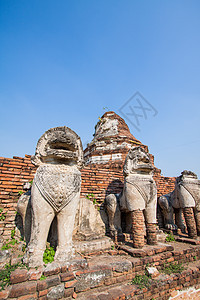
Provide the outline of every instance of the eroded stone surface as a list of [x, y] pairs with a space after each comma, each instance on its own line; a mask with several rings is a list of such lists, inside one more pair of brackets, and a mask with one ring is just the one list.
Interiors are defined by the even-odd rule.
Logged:
[[[22, 220], [22, 224], [23, 230], [21, 234], [25, 238], [27, 245], [30, 239], [31, 227], [32, 218], [31, 213], [31, 186], [26, 183], [27, 184], [24, 188], [24, 190], [26, 190], [26, 192], [20, 196], [20, 197], [17, 204], [17, 211], [21, 216]], [[28, 187], [28, 190], [25, 188]]]
[[58, 244], [55, 256], [55, 260], [60, 261], [67, 260], [73, 255], [72, 240], [72, 235], [76, 211], [80, 197], [81, 174], [80, 169], [82, 165], [83, 155], [81, 140], [74, 131], [67, 127], [56, 127], [45, 132], [39, 140], [37, 145], [35, 155], [31, 160], [35, 165], [39, 166], [36, 172], [31, 190], [32, 221], [30, 242], [27, 249], [25, 261], [31, 266], [38, 266], [43, 264], [43, 253], [46, 246], [46, 242], [50, 226], [56, 214], [57, 217], [58, 235]]
[[88, 145], [84, 152], [84, 157], [86, 164], [108, 164], [123, 161], [122, 152], [126, 155], [130, 148], [134, 145], [142, 144], [136, 139], [130, 132], [128, 127], [124, 120], [118, 115], [112, 111], [108, 111], [100, 119], [95, 127], [95, 131], [93, 140]]
[[111, 276], [111, 269], [107, 269], [103, 270], [95, 270], [92, 272], [86, 272], [80, 275], [75, 287], [76, 291], [79, 292], [84, 291], [97, 286], [104, 282], [105, 278]]
[[64, 294], [64, 285], [63, 283], [53, 288], [49, 291], [47, 295], [47, 299], [52, 300], [60, 299], [63, 298]]
[[0, 250], [0, 268], [4, 267], [5, 265], [6, 264], [10, 262], [11, 256], [11, 251], [9, 250]]
[[146, 268], [148, 275], [152, 276], [150, 277], [153, 278], [158, 277], [160, 274], [156, 267], [146, 267]]
[[199, 212], [200, 210], [200, 180], [198, 180], [197, 175], [190, 171], [186, 171], [186, 170], [181, 173], [181, 176], [178, 177], [176, 181], [175, 192], [175, 196], [173, 204], [173, 207], [176, 208], [195, 207]]
[[[183, 211], [186, 223], [188, 232], [190, 237], [196, 238], [197, 234], [200, 235], [200, 180], [198, 180], [197, 175], [190, 171], [185, 170], [181, 174], [176, 180], [176, 183], [174, 191], [168, 194], [161, 196], [158, 201], [163, 216], [165, 228], [175, 230], [179, 227], [185, 233], [185, 227], [183, 223], [182, 216]], [[175, 215], [175, 224], [174, 221], [174, 213]]]
[[74, 232], [74, 239], [79, 240], [90, 240], [95, 239], [99, 237], [103, 237], [105, 234], [105, 224], [101, 217], [100, 212], [95, 206], [92, 201], [86, 198], [81, 198], [78, 207], [75, 221]]
[[76, 250], [76, 251], [84, 253], [90, 253], [103, 250], [110, 249], [113, 244], [112, 240], [110, 238], [106, 237], [101, 237], [103, 238], [94, 239], [90, 241], [91, 240], [81, 241], [74, 241], [74, 246]]
[[[107, 218], [105, 211], [99, 211], [95, 206], [89, 199], [85, 198], [80, 198], [76, 212], [73, 234], [73, 240], [80, 241], [89, 241], [104, 237], [106, 229], [105, 229]], [[31, 229], [31, 191], [22, 195], [19, 200], [18, 211], [21, 216], [23, 221], [23, 225], [26, 241], [28, 243], [30, 239]], [[57, 221], [58, 220], [54, 219], [51, 225], [49, 234], [48, 239], [52, 246], [56, 246], [58, 238], [57, 225]], [[84, 243], [76, 243], [74, 248], [78, 251], [86, 251]], [[100, 245], [105, 249], [109, 248], [110, 242], [106, 245], [104, 245], [104, 241], [96, 243], [97, 249], [95, 250], [100, 250]], [[87, 250], [92, 250], [93, 246], [89, 242]]]
[[[148, 243], [152, 244], [156, 244], [156, 226], [155, 228], [156, 220], [157, 196], [157, 190], [155, 182], [153, 178], [153, 170], [154, 168], [151, 161], [150, 156], [143, 148], [139, 147], [134, 147], [130, 149], [125, 161], [123, 170], [125, 179], [124, 180], [124, 185], [123, 192], [119, 196], [115, 195], [108, 195], [106, 198], [106, 203], [107, 211], [109, 219], [109, 226], [111, 232], [116, 230], [116, 226], [114, 226], [114, 219], [117, 209], [118, 204], [121, 211], [131, 212], [132, 216], [133, 244], [134, 242], [135, 247], [141, 247], [144, 245], [144, 241], [141, 240], [144, 235], [143, 231], [144, 225], [144, 221], [142, 212], [144, 212], [144, 216], [146, 225], [147, 239]], [[118, 228], [120, 225], [118, 223]], [[117, 219], [120, 221], [120, 218]]]

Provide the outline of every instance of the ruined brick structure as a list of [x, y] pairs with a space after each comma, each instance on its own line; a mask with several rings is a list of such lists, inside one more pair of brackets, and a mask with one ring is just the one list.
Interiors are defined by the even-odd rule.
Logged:
[[[143, 252], [140, 257], [137, 252], [131, 252], [127, 256], [123, 250], [108, 250], [104, 252], [104, 256], [91, 257], [89, 262], [85, 259], [76, 259], [65, 265], [55, 265], [51, 267], [32, 269], [18, 269], [12, 272], [10, 276], [10, 285], [0, 292], [0, 299], [18, 299], [22, 300], [29, 299], [82, 299], [111, 299], [115, 300], [134, 299], [158, 299], [160, 300], [173, 299], [179, 300], [184, 299], [199, 299], [200, 291], [200, 266], [194, 266], [194, 258], [200, 260], [200, 246], [186, 247], [183, 249], [175, 249], [169, 245], [162, 245], [162, 247], [154, 247]], [[173, 262], [178, 264], [183, 263], [188, 267], [180, 274], [179, 273], [168, 275], [162, 273], [162, 275], [154, 278], [150, 285], [142, 288], [135, 285], [130, 284], [131, 280], [137, 275], [145, 275], [146, 264], [156, 266], [158, 270], [162, 272], [163, 267], [170, 262]], [[42, 274], [44, 279], [40, 280]]]
[[[127, 125], [123, 119], [113, 112], [106, 112], [95, 127], [95, 133], [94, 138], [85, 150], [84, 153], [84, 157], [86, 162], [85, 166], [82, 170], [82, 175], [81, 196], [83, 197], [91, 193], [94, 194], [98, 204], [101, 205], [104, 201], [106, 195], [110, 193], [119, 193], [123, 187], [123, 166], [126, 155], [131, 147], [139, 145], [148, 151], [148, 147], [144, 145], [131, 134]], [[6, 238], [10, 238], [11, 231], [14, 227], [15, 223], [17, 201], [19, 197], [19, 191], [23, 190], [23, 184], [28, 181], [32, 180], [37, 168], [32, 164], [30, 155], [25, 155], [24, 158], [14, 156], [12, 159], [8, 158], [0, 157], [0, 206], [3, 210], [3, 213], [7, 213], [4, 221], [0, 221], [0, 235]], [[171, 192], [174, 188], [175, 181], [175, 177], [163, 177], [160, 170], [155, 167], [154, 172], [154, 178], [156, 182], [158, 191], [158, 196]], [[154, 157], [151, 155], [152, 162], [154, 163]]]

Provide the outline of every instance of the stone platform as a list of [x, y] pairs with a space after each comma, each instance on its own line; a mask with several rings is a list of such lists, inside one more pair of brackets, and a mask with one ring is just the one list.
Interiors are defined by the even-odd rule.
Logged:
[[[10, 278], [11, 285], [4, 290], [0, 292], [0, 299], [17, 299], [21, 300], [34, 299], [76, 299], [101, 299], [105, 300], [111, 299], [115, 300], [120, 299], [159, 299], [163, 300], [167, 299], [171, 296], [176, 297], [177, 293], [191, 286], [196, 289], [200, 288], [200, 246], [175, 242], [153, 246], [145, 246], [142, 250], [142, 255], [138, 255], [137, 249], [134, 249], [127, 245], [120, 245], [118, 249], [101, 251], [86, 255], [78, 256], [73, 260], [65, 264], [61, 265], [54, 262], [45, 268], [31, 269], [18, 269], [12, 272]], [[147, 266], [152, 267], [156, 267], [160, 273], [157, 277], [150, 280], [150, 286], [141, 289], [136, 285], [130, 283], [138, 275], [144, 275]], [[165, 265], [172, 263], [182, 263], [185, 269], [180, 273], [169, 275], [164, 274], [162, 270]], [[197, 299], [197, 290], [195, 299]]]
[[147, 245], [146, 245], [141, 249], [137, 249], [132, 247], [131, 243], [126, 242], [128, 243], [120, 245], [119, 244], [119, 249], [120, 249], [126, 252], [130, 255], [134, 257], [139, 257], [152, 256], [161, 253], [169, 251], [173, 251], [174, 250], [173, 246], [160, 243], [157, 245], [151, 247]]

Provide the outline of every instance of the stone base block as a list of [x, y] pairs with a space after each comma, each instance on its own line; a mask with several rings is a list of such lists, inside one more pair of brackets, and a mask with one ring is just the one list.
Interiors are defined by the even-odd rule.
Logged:
[[80, 253], [88, 254], [93, 252], [106, 250], [111, 248], [112, 244], [113, 246], [114, 244], [111, 238], [107, 237], [102, 237], [104, 238], [101, 238], [89, 241], [75, 241], [74, 243], [74, 247], [77, 252], [82, 252]]

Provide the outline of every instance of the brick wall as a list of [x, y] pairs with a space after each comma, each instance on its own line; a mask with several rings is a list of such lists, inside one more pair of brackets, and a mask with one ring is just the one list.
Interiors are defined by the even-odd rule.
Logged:
[[160, 197], [160, 196], [168, 193], [173, 191], [173, 190], [175, 186], [175, 177], [165, 177], [161, 175], [161, 170], [160, 170], [156, 168], [154, 170], [154, 180], [156, 181], [157, 189], [157, 196]]
[[23, 184], [33, 179], [34, 174], [36, 169], [30, 161], [30, 157], [31, 156], [27, 155], [23, 158], [14, 156], [13, 159], [0, 157], [0, 207], [3, 209], [3, 213], [7, 213], [4, 221], [0, 221], [0, 235], [4, 235], [5, 238], [9, 238], [11, 234], [11, 231], [14, 227], [14, 222], [16, 214], [15, 213], [16, 211], [17, 201], [19, 197], [19, 191], [23, 189]]
[[[23, 189], [23, 184], [33, 179], [34, 175], [36, 171], [36, 167], [31, 162], [31, 156], [25, 154], [24, 158], [14, 156], [12, 159], [0, 157], [0, 207], [3, 208], [3, 213], [7, 213], [5, 221], [0, 221], [0, 236], [2, 233], [5, 238], [9, 238], [11, 231], [14, 227], [15, 216], [17, 201], [19, 197], [19, 191]], [[116, 161], [115, 163], [99, 165], [90, 165], [82, 169], [82, 177], [81, 196], [85, 196], [92, 193], [100, 204], [104, 201], [105, 195], [111, 193], [119, 193], [123, 187], [123, 164], [126, 154], [124, 154], [122, 161]], [[172, 191], [174, 187], [175, 178], [165, 177], [161, 176], [161, 171], [155, 167], [155, 175], [154, 177], [157, 184], [158, 192], [158, 196]]]

